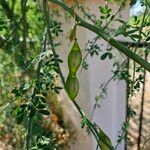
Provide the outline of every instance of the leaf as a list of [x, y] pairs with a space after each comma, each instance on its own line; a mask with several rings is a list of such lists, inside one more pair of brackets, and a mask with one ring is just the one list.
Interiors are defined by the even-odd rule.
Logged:
[[150, 40], [150, 36], [148, 37], [147, 37], [146, 41], [149, 42]]
[[81, 127], [82, 129], [86, 126], [87, 122], [87, 117], [83, 117], [81, 123]]
[[16, 117], [16, 120], [17, 124], [21, 124], [23, 120], [24, 116], [24, 113], [21, 114]]
[[110, 146], [112, 148], [111, 140], [109, 138], [100, 128], [99, 131], [100, 129], [99, 135], [100, 139], [104, 139], [102, 140], [104, 141], [100, 140], [99, 144], [101, 149], [102, 150], [110, 150]]
[[132, 34], [131, 36], [136, 39], [140, 39], [142, 37], [140, 35], [136, 34]]
[[97, 103], [100, 99], [100, 96], [98, 95], [96, 97], [95, 95], [95, 100]]
[[133, 29], [131, 30], [126, 32], [126, 34], [131, 34], [136, 32], [137, 30], [138, 29]]
[[99, 9], [102, 14], [105, 14], [106, 12], [106, 11], [105, 7], [99, 6]]
[[125, 24], [123, 24], [123, 25], [119, 27], [115, 33], [115, 36], [122, 35], [126, 34], [127, 25]]
[[108, 10], [107, 8], [107, 13], [109, 14], [112, 10], [110, 7]]
[[54, 89], [55, 93], [59, 94], [60, 92], [60, 90], [64, 89], [61, 87], [56, 86], [55, 88], [54, 86]]
[[34, 58], [32, 58], [26, 62], [24, 68], [24, 70], [27, 70], [31, 65], [34, 61]]
[[[26, 106], [23, 106], [23, 107], [18, 107], [18, 108], [16, 108], [16, 110], [15, 110], [16, 121], [18, 124], [21, 124], [21, 122], [22, 122], [25, 114], [25, 109], [26, 109]], [[21, 105], [22, 106], [22, 105]]]
[[108, 52], [104, 53], [100, 58], [101, 60], [105, 60], [109, 54]]
[[39, 103], [37, 107], [39, 109], [43, 109], [47, 106], [45, 104]]
[[127, 23], [123, 20], [119, 19], [115, 19], [115, 21], [118, 21], [123, 24], [125, 24]]
[[30, 118], [34, 116], [36, 112], [36, 110], [35, 109], [31, 109], [29, 115]]
[[40, 100], [44, 103], [46, 103], [46, 98], [42, 95], [36, 95], [35, 100], [38, 100], [36, 101]]
[[106, 16], [100, 16], [101, 19], [106, 19]]
[[110, 14], [108, 14], [107, 13], [106, 18], [109, 18], [110, 16]]
[[45, 109], [41, 109], [40, 111], [39, 109], [39, 113], [43, 114], [44, 115], [50, 115], [50, 112], [49, 111]]
[[112, 59], [113, 58], [113, 54], [112, 53], [108, 53], [109, 59]]

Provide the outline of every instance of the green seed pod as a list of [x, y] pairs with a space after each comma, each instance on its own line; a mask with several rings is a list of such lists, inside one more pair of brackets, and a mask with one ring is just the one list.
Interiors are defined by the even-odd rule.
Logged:
[[75, 41], [71, 50], [68, 56], [68, 65], [69, 67], [70, 75], [75, 76], [76, 76], [76, 73], [81, 63], [82, 59], [82, 55], [78, 44], [76, 40]]
[[75, 100], [76, 97], [78, 93], [79, 89], [79, 84], [78, 80], [75, 76], [71, 76], [70, 73], [66, 81], [66, 90], [68, 94], [68, 96], [69, 96], [71, 100]]

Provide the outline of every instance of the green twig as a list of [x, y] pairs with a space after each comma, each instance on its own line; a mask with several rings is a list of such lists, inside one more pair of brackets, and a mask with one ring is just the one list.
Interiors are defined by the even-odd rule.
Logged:
[[[47, 9], [47, 0], [43, 0], [43, 8], [45, 19], [45, 21], [46, 23], [48, 36], [51, 47], [54, 57], [55, 58], [57, 58], [57, 54], [56, 54], [54, 45], [52, 37], [52, 33], [51, 33], [49, 21], [50, 21], [49, 15], [49, 11]], [[58, 62], [57, 63], [56, 61], [59, 72], [60, 77], [62, 81], [63, 85], [65, 85], [65, 79], [61, 71], [61, 70], [60, 66]]]
[[73, 10], [66, 5], [66, 4], [61, 1], [57, 0], [49, 0], [49, 1], [54, 3], [60, 6], [66, 11], [73, 17], [76, 16], [75, 18], [78, 23], [78, 25], [90, 30], [91, 31], [97, 34], [98, 35], [111, 45], [117, 49], [128, 57], [132, 59], [136, 62], [138, 63], [147, 70], [150, 71], [150, 63], [146, 61], [140, 56], [137, 54], [133, 52], [129, 49], [117, 41], [113, 38], [100, 27], [97, 27], [85, 21], [74, 12], [74, 10]]
[[27, 50], [27, 42], [28, 30], [28, 26], [26, 14], [27, 10], [27, 0], [21, 0], [21, 4], [22, 18], [22, 22], [23, 28], [22, 33], [23, 37], [22, 46], [21, 50], [24, 57], [26, 58]]

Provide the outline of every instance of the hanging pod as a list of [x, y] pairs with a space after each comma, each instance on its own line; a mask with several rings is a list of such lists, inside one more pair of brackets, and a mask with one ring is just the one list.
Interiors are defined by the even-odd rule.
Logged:
[[76, 97], [79, 91], [79, 84], [78, 80], [75, 76], [71, 76], [69, 75], [66, 81], [66, 88], [68, 95], [69, 96], [71, 100], [75, 100]]
[[80, 48], [77, 42], [77, 40], [75, 40], [71, 50], [68, 56], [68, 60], [69, 74], [73, 75], [71, 76], [76, 76], [76, 73], [80, 65], [82, 60], [82, 56]]
[[82, 56], [81, 51], [76, 39], [75, 38], [74, 43], [68, 56], [68, 60], [69, 74], [66, 81], [66, 90], [71, 100], [75, 100], [76, 97], [79, 91], [79, 82], [76, 76], [76, 74], [78, 70], [82, 60]]

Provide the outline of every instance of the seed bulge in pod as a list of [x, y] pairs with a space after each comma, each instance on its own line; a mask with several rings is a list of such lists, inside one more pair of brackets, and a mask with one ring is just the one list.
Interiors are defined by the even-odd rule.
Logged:
[[78, 69], [81, 63], [82, 59], [82, 55], [78, 44], [76, 40], [75, 41], [71, 50], [68, 56], [68, 63], [70, 74], [75, 76]]
[[66, 90], [68, 94], [68, 96], [69, 96], [71, 100], [75, 100], [76, 97], [78, 93], [79, 89], [79, 84], [78, 80], [75, 76], [71, 76], [69, 75], [66, 81]]

